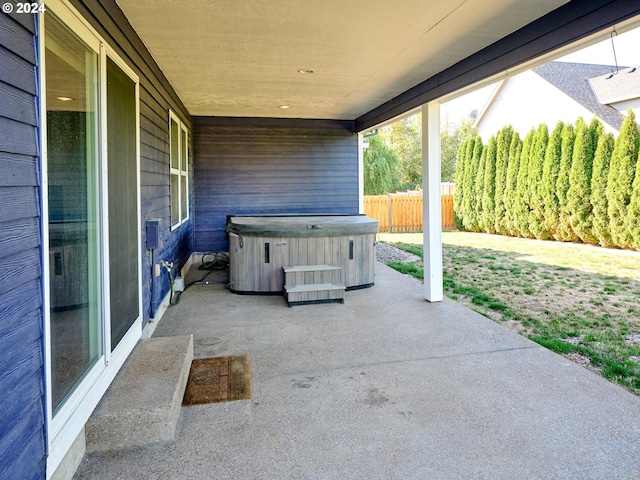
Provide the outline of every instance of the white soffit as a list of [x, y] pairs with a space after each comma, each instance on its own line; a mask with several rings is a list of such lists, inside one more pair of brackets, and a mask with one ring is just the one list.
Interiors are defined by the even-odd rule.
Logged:
[[[564, 4], [568, 0], [366, 0], [257, 0], [253, 1], [231, 0], [116, 0], [119, 5], [192, 115], [347, 119], [352, 120], [452, 65]], [[301, 69], [314, 70], [312, 74], [297, 73]]]

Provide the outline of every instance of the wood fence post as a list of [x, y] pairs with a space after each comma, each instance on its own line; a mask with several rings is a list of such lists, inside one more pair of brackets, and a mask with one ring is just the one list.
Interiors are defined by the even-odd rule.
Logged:
[[388, 221], [387, 226], [387, 232], [392, 232], [392, 201], [391, 194], [387, 193], [387, 217]]

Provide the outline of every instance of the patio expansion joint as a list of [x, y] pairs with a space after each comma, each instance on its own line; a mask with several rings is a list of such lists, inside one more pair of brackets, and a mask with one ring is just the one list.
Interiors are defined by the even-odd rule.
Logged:
[[[475, 351], [443, 355], [436, 355], [424, 357], [400, 359], [377, 362], [363, 363], [334, 366], [327, 365], [326, 368], [312, 369], [296, 371], [292, 371], [276, 375], [262, 377], [262, 379], [271, 380], [278, 378], [288, 377], [292, 375], [316, 375], [320, 373], [325, 373], [363, 368], [368, 368], [388, 365], [427, 362], [437, 360], [453, 358], [468, 357], [481, 355], [507, 353], [517, 351], [544, 349], [541, 345], [533, 344], [534, 345]], [[316, 360], [316, 362], [320, 367], [322, 364]]]

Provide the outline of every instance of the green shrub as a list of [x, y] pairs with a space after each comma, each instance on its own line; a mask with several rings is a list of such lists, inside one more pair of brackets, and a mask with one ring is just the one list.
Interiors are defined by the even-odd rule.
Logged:
[[567, 202], [567, 192], [569, 188], [569, 173], [571, 168], [573, 148], [575, 139], [575, 130], [572, 124], [564, 124], [562, 135], [560, 164], [556, 186], [556, 195], [558, 199], [558, 213], [559, 211], [557, 226], [554, 237], [556, 240], [567, 241], [574, 241], [578, 238], [573, 231], [569, 222], [569, 214]]
[[540, 188], [540, 194], [543, 204], [543, 221], [544, 227], [551, 235], [555, 236], [559, 217], [559, 205], [556, 190], [557, 181], [560, 168], [560, 163], [562, 152], [562, 134], [564, 127], [564, 123], [560, 120], [556, 125], [550, 136], [545, 155], [542, 177], [542, 182]]
[[457, 155], [455, 174], [455, 183], [456, 187], [454, 193], [454, 221], [455, 225], [458, 230], [464, 230], [463, 219], [464, 215], [463, 208], [463, 199], [465, 195], [464, 183], [465, 173], [465, 169], [467, 168], [465, 155], [468, 144], [471, 140], [471, 138], [467, 138], [460, 144]]
[[495, 170], [495, 223], [494, 228], [497, 233], [503, 234], [507, 234], [507, 221], [504, 195], [506, 187], [510, 148], [512, 139], [515, 132], [510, 125], [502, 128], [498, 134]]
[[611, 238], [607, 206], [606, 191], [611, 157], [614, 146], [614, 137], [612, 133], [600, 135], [594, 158], [591, 185], [591, 200], [593, 218], [592, 227], [592, 231], [599, 244], [604, 247], [609, 247], [613, 246]]
[[473, 218], [473, 227], [472, 231], [477, 232], [482, 231], [481, 222], [483, 211], [482, 198], [484, 190], [484, 176], [486, 160], [486, 156], [488, 152], [488, 145], [482, 149], [480, 157], [474, 157], [478, 166], [473, 179], [473, 189], [476, 203], [475, 204], [475, 215]]
[[509, 125], [502, 128], [498, 133], [496, 160], [495, 199], [495, 223], [494, 227], [496, 232], [503, 235], [507, 234], [507, 224], [506, 209], [504, 201], [504, 193], [507, 182], [507, 171], [509, 167], [509, 150], [511, 146], [511, 139], [514, 133], [513, 127]]
[[487, 145], [485, 158], [484, 169], [483, 185], [482, 202], [482, 211], [479, 223], [482, 231], [489, 233], [495, 233], [495, 179], [496, 173], [497, 141], [495, 136], [491, 136]]
[[629, 109], [627, 116], [623, 122], [620, 132], [616, 140], [612, 154], [606, 192], [609, 219], [612, 241], [617, 247], [628, 248], [632, 246], [632, 237], [628, 227], [627, 210], [630, 202], [640, 147], [640, 134], [633, 110]]
[[469, 139], [464, 153], [465, 169], [463, 181], [463, 187], [464, 195], [461, 201], [462, 223], [465, 230], [471, 230], [476, 221], [476, 198], [475, 193], [474, 178], [476, 174], [477, 165], [473, 160], [473, 152], [481, 142], [478, 136], [474, 136]]
[[521, 152], [514, 202], [514, 234], [518, 236], [528, 237], [532, 237], [529, 227], [530, 197], [530, 193], [528, 180], [529, 168], [529, 161], [535, 135], [535, 130], [531, 129], [524, 139]]
[[548, 129], [547, 125], [543, 123], [537, 128], [530, 151], [528, 180], [529, 190], [529, 216], [528, 227], [533, 237], [540, 239], [548, 239], [552, 237], [544, 227], [543, 219], [544, 200], [542, 194], [542, 176], [546, 151], [549, 139]]
[[568, 216], [571, 227], [580, 240], [586, 243], [598, 243], [592, 231], [591, 181], [593, 166], [593, 161], [598, 138], [603, 132], [602, 122], [594, 118], [588, 127], [583, 118], [579, 118], [576, 123], [576, 136], [573, 151], [571, 168], [569, 174], [569, 188], [567, 192], [567, 198]]
[[[506, 230], [509, 235], [516, 235], [515, 218], [514, 206], [515, 198], [522, 146], [522, 142], [518, 133], [514, 132], [510, 145], [505, 188], [503, 195], [503, 200], [505, 208], [505, 222]], [[501, 194], [497, 190], [495, 194]]]
[[629, 206], [627, 212], [625, 224], [628, 231], [631, 237], [632, 242], [631, 243], [632, 248], [640, 251], [640, 152], [636, 162], [636, 171]]

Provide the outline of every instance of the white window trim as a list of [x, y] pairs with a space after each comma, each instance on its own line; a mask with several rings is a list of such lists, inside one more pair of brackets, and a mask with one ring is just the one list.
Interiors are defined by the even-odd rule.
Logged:
[[[170, 198], [173, 194], [171, 191], [171, 181], [174, 175], [178, 176], [178, 200], [177, 205], [179, 221], [173, 224], [173, 203], [171, 197], [169, 202], [170, 214], [170, 222], [172, 231], [176, 229], [184, 223], [188, 221], [190, 217], [189, 200], [190, 187], [189, 176], [189, 141], [190, 133], [188, 129], [177, 114], [173, 111], [169, 110], [169, 145], [170, 189]], [[178, 126], [178, 143], [177, 147], [178, 155], [177, 163], [178, 169], [172, 167], [173, 161], [171, 157], [173, 150], [171, 135], [171, 124], [173, 120]], [[183, 177], [186, 181], [186, 216], [182, 217], [182, 181]], [[182, 170], [182, 137], [183, 131], [187, 140], [184, 149], [186, 157], [184, 164], [186, 169]]]
[[[104, 354], [89, 372], [54, 417], [52, 407], [52, 387], [50, 307], [51, 299], [49, 284], [49, 238], [46, 220], [49, 216], [48, 196], [44, 193], [41, 197], [42, 207], [42, 257], [43, 273], [42, 278], [45, 345], [45, 381], [48, 452], [46, 474], [50, 479], [78, 436], [82, 431], [86, 422], [136, 344], [142, 333], [141, 322], [136, 320], [112, 353], [109, 334], [105, 334]], [[140, 168], [140, 115], [139, 78], [135, 73], [76, 10], [65, 0], [47, 0], [47, 10], [52, 12], [94, 51], [98, 54], [100, 68], [98, 94], [101, 109], [98, 130], [100, 140], [99, 151], [101, 167], [100, 176], [102, 195], [100, 207], [103, 224], [101, 243], [103, 274], [103, 299], [108, 299], [108, 263], [104, 259], [108, 251], [107, 179], [106, 174], [107, 165], [106, 104], [106, 60], [107, 56], [113, 61], [136, 83], [136, 133], [137, 191], [137, 215], [141, 219]], [[45, 43], [45, 24], [44, 15], [38, 14], [39, 98], [41, 161], [41, 192], [48, 192], [48, 172]], [[142, 255], [138, 255], [139, 320], [142, 315]], [[108, 326], [108, 302], [103, 300], [103, 312], [105, 319], [105, 330]], [[138, 231], [138, 245], [142, 244], [141, 227]]]

